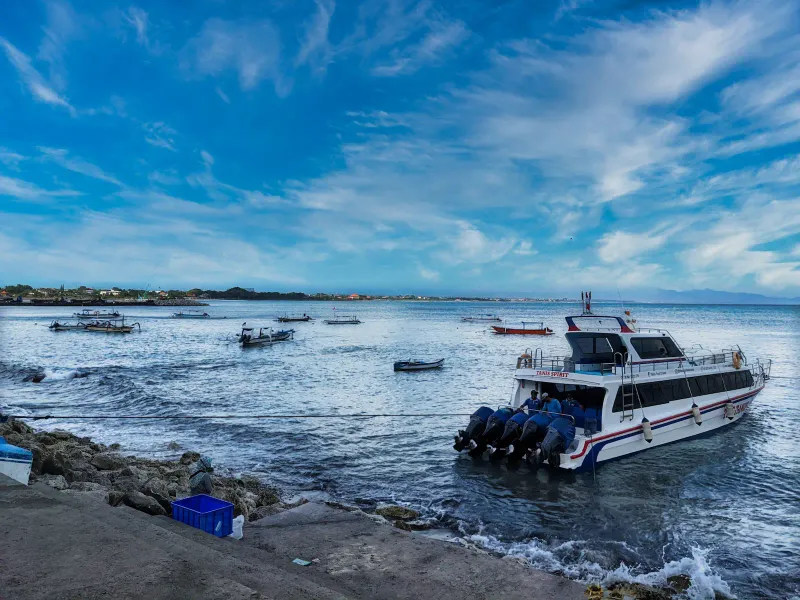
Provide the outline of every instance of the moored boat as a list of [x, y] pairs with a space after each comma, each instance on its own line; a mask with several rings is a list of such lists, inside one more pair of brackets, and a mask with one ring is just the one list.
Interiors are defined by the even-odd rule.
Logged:
[[500, 334], [527, 335], [553, 335], [553, 330], [545, 326], [543, 322], [531, 323], [522, 321], [522, 327], [494, 326], [491, 326], [495, 333]]
[[414, 360], [404, 361], [399, 361], [394, 363], [394, 371], [415, 371], [441, 368], [444, 363], [444, 358], [438, 360], [427, 362]]
[[83, 330], [87, 329], [87, 323], [79, 322], [76, 324], [63, 323], [57, 320], [55, 320], [47, 327], [51, 330], [56, 331]]
[[463, 322], [502, 322], [502, 320], [499, 316], [490, 314], [484, 314], [486, 315], [466, 316], [462, 317], [461, 320]]
[[[457, 434], [454, 446], [457, 451], [466, 450], [472, 455], [508, 456], [509, 460], [524, 458], [534, 465], [545, 463], [555, 468], [574, 470], [592, 469], [599, 464], [658, 446], [707, 433], [739, 421], [770, 376], [771, 361], [748, 360], [739, 345], [715, 353], [696, 347], [684, 350], [666, 330], [637, 328], [633, 319], [593, 314], [587, 300], [582, 315], [566, 317], [568, 328], [565, 338], [572, 350], [571, 356], [545, 357], [540, 350], [527, 350], [517, 359], [511, 403], [496, 410], [483, 406], [474, 413], [467, 428]], [[540, 404], [521, 410], [532, 391], [549, 398], [546, 411]]]
[[193, 311], [181, 312], [172, 313], [172, 318], [189, 319], [206, 319], [211, 317], [207, 312]]
[[106, 318], [116, 318], [120, 316], [120, 313], [116, 311], [104, 311], [85, 309], [80, 312], [73, 313], [73, 316], [79, 318], [93, 319]]
[[120, 318], [105, 320], [106, 321], [99, 320], [88, 323], [85, 328], [85, 331], [93, 332], [116, 333], [131, 333], [134, 327], [136, 327], [141, 330], [140, 325], [138, 322], [127, 325], [125, 323], [125, 316], [118, 317]]
[[302, 316], [286, 315], [277, 317], [275, 320], [282, 323], [295, 322], [307, 322], [315, 320], [311, 316], [304, 314]]
[[272, 328], [258, 328], [258, 333], [256, 333], [256, 328], [252, 327], [243, 326], [238, 342], [243, 346], [271, 344], [288, 340], [293, 338], [294, 330], [283, 330], [275, 332]]
[[327, 319], [322, 322], [328, 325], [353, 325], [363, 323], [355, 315], [349, 316], [341, 315], [337, 315], [332, 319]]

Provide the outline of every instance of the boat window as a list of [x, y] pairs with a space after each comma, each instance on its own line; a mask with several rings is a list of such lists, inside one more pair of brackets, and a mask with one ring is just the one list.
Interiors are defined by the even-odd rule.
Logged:
[[661, 337], [632, 337], [630, 341], [640, 358], [645, 360], [663, 358], [675, 358], [684, 356], [670, 337], [663, 336]]
[[572, 359], [580, 364], [614, 362], [614, 353], [624, 351], [624, 347], [619, 336], [614, 334], [581, 333], [567, 333], [567, 340], [573, 351]]
[[[633, 403], [635, 408], [639, 408], [639, 400], [644, 407], [665, 404], [672, 401], [718, 393], [751, 387], [753, 383], [753, 377], [749, 370], [693, 377], [646, 383], [636, 384], [636, 391], [639, 397], [634, 396]], [[619, 387], [612, 410], [614, 412], [622, 412], [622, 387]], [[630, 385], [625, 385], [626, 395], [631, 390]]]

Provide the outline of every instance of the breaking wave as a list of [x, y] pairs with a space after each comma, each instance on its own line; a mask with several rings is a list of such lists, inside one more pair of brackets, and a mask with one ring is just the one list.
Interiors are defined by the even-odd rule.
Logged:
[[651, 572], [639, 565], [631, 566], [623, 563], [615, 569], [607, 569], [591, 558], [593, 553], [588, 541], [572, 540], [554, 546], [536, 538], [526, 542], [504, 542], [491, 535], [473, 534], [464, 536], [464, 540], [487, 550], [506, 556], [524, 559], [533, 567], [550, 572], [561, 574], [587, 584], [595, 583], [605, 586], [621, 582], [645, 584], [651, 586], [668, 586], [668, 578], [678, 575], [686, 575], [692, 583], [685, 593], [688, 600], [713, 600], [718, 591], [728, 597], [735, 598], [728, 584], [714, 571], [707, 558], [709, 550], [695, 547], [691, 547], [691, 556], [668, 562], [658, 569]]

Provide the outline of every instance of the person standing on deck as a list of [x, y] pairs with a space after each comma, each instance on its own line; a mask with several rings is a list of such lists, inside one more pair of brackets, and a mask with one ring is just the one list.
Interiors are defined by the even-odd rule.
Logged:
[[522, 403], [518, 409], [518, 411], [524, 411], [531, 414], [541, 409], [542, 403], [538, 396], [538, 391], [534, 389], [531, 392], [531, 396]]
[[542, 401], [542, 412], [548, 413], [550, 417], [554, 418], [562, 413], [562, 409], [561, 404], [559, 400], [553, 397], [549, 396], [549, 394], [545, 392], [542, 395], [541, 403]]

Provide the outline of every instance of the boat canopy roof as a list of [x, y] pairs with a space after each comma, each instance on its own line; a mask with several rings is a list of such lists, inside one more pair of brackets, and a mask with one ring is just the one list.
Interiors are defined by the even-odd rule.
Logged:
[[598, 315], [584, 314], [586, 315], [568, 316], [565, 318], [567, 323], [569, 332], [576, 332], [580, 331], [593, 332], [630, 333], [635, 333], [634, 329], [620, 317], [616, 316]]

